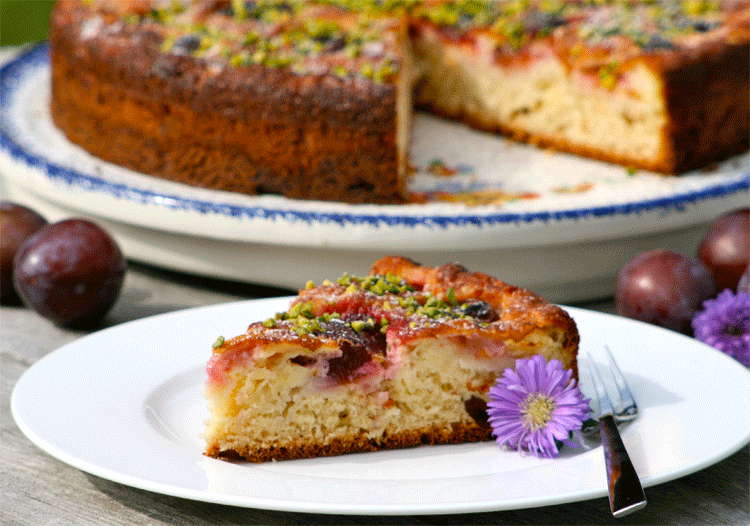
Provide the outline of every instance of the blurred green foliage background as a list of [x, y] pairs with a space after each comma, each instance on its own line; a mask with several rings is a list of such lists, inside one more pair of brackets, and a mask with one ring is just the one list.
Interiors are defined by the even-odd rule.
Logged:
[[36, 42], [46, 39], [50, 13], [54, 0], [0, 0], [0, 46], [18, 45], [28, 42]]

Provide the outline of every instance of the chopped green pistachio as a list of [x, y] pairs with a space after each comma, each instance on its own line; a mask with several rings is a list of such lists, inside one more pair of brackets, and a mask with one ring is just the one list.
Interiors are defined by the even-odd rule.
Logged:
[[364, 63], [360, 68], [359, 73], [363, 76], [369, 78], [373, 78], [374, 74], [374, 70], [372, 65], [369, 63]]
[[225, 343], [225, 339], [223, 336], [219, 336], [216, 341], [212, 344], [212, 348], [216, 349], [220, 347]]
[[239, 53], [235, 54], [230, 57], [229, 62], [231, 66], [236, 67], [249, 64], [250, 62], [250, 57], [248, 51], [242, 51]]
[[374, 293], [379, 295], [383, 295], [386, 291], [387, 290], [387, 286], [385, 283], [381, 282], [377, 282], [371, 286], [369, 290]]
[[136, 25], [141, 23], [141, 17], [138, 15], [134, 13], [127, 13], [124, 18], [124, 22], [127, 24], [131, 24]]
[[600, 68], [598, 74], [601, 84], [605, 89], [612, 90], [616, 86], [617, 80], [616, 73], [617, 63], [611, 63], [607, 65]]
[[398, 276], [397, 276], [392, 273], [387, 273], [385, 277], [386, 280], [389, 284], [394, 285], [399, 285], [402, 283], [402, 279]]
[[722, 4], [718, 1], [702, 0], [684, 0], [681, 2], [682, 8], [688, 15], [696, 16], [694, 15], [700, 15], [718, 10]]
[[245, 4], [244, 0], [231, 0], [231, 6], [235, 17], [240, 20], [244, 20], [247, 16], [247, 11], [245, 8]]
[[296, 304], [289, 309], [288, 314], [289, 318], [296, 318], [300, 317], [309, 318], [313, 317], [312, 307], [313, 308], [312, 302], [301, 302]]
[[256, 33], [254, 32], [249, 32], [245, 34], [243, 45], [248, 46], [254, 45], [255, 44], [259, 41], [261, 37]]
[[[192, 4], [179, 0], [167, 0], [143, 16], [132, 12], [125, 13], [122, 18], [127, 24], [153, 23], [165, 26], [163, 51], [170, 52], [175, 41], [187, 35], [200, 37], [200, 46], [185, 51], [197, 57], [224, 57], [230, 66], [239, 67], [256, 64], [271, 68], [288, 67], [294, 74], [310, 73], [309, 56], [316, 62], [318, 54], [329, 56], [334, 60], [326, 61], [332, 73], [346, 78], [354, 72], [377, 83], [390, 81], [398, 72], [399, 65], [386, 56], [375, 60], [363, 57], [363, 46], [370, 42], [381, 42], [381, 17], [369, 15], [376, 12], [399, 17], [406, 10], [437, 25], [458, 27], [460, 31], [475, 29], [494, 31], [510, 48], [519, 49], [534, 40], [552, 35], [554, 29], [568, 20], [576, 20], [578, 41], [572, 44], [570, 56], [580, 56], [586, 44], [600, 47], [607, 39], [624, 37], [643, 50], [675, 49], [680, 45], [675, 36], [709, 31], [717, 25], [715, 13], [721, 8], [720, 0], [687, 0], [632, 2], [628, 0], [593, 0], [589, 2], [565, 2], [561, 0], [510, 0], [499, 2], [476, 0], [449, 0], [445, 2], [429, 3], [419, 0], [317, 0], [322, 3], [348, 10], [355, 14], [352, 23], [343, 25], [326, 17], [293, 18], [308, 5], [302, 0], [230, 0], [229, 16], [242, 23], [245, 32], [238, 36], [210, 17], [199, 24], [182, 15]], [[601, 73], [603, 87], [612, 87], [616, 82], [611, 70], [605, 69]], [[598, 5], [607, 6], [601, 13], [591, 8]], [[221, 9], [216, 11], [225, 17], [228, 11]], [[279, 30], [269, 31], [270, 26], [278, 26]]]
[[178, 0], [173, 0], [171, 1], [171, 5], [170, 7], [172, 12], [177, 14], [181, 13], [185, 11], [185, 5], [183, 5], [183, 3]]
[[458, 302], [455, 290], [452, 287], [448, 289], [447, 294], [447, 298], [448, 302], [452, 305], [456, 305], [459, 303]]
[[337, 34], [342, 28], [335, 22], [323, 19], [312, 19], [307, 21], [306, 20], [305, 28], [308, 35], [315, 39], [325, 39]]
[[343, 78], [344, 77], [348, 76], [349, 72], [345, 67], [341, 65], [338, 65], [333, 67], [332, 72], [336, 75]]
[[160, 8], [156, 9], [152, 9], [150, 13], [150, 17], [156, 21], [160, 23], [164, 23], [169, 22], [170, 16], [166, 8]]
[[348, 58], [353, 59], [359, 56], [361, 47], [359, 44], [354, 43], [350, 43], [345, 46], [344, 51], [345, 54]]
[[351, 326], [356, 332], [360, 332], [364, 330], [365, 329], [367, 325], [365, 321], [361, 320], [355, 320], [351, 322]]
[[280, 54], [281, 55], [268, 56], [264, 62], [263, 61], [264, 65], [269, 67], [274, 68], [282, 67], [291, 65], [294, 60], [293, 56]]
[[390, 62], [386, 62], [378, 68], [376, 69], [372, 78], [377, 82], [383, 82], [388, 80], [394, 76], [398, 72], [396, 65]]

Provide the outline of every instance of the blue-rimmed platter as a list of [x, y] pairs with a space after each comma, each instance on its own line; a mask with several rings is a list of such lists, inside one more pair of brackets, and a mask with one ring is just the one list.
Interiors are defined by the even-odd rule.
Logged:
[[[0, 169], [7, 196], [37, 208], [51, 220], [77, 214], [95, 218], [111, 229], [130, 258], [184, 271], [294, 288], [309, 279], [333, 278], [342, 271], [363, 272], [383, 253], [399, 252], [431, 265], [453, 260], [538, 291], [556, 301], [570, 301], [609, 293], [617, 267], [637, 251], [655, 246], [692, 251], [707, 223], [728, 209], [748, 205], [750, 182], [750, 155], [744, 154], [702, 171], [671, 178], [646, 172], [632, 173], [622, 167], [564, 154], [544, 151], [423, 114], [415, 116], [410, 161], [417, 171], [410, 184], [413, 191], [434, 199], [422, 204], [394, 205], [363, 205], [293, 200], [277, 196], [246, 196], [185, 186], [127, 170], [99, 160], [69, 142], [54, 125], [49, 114], [49, 66], [45, 44], [16, 55], [0, 71]], [[462, 198], [468, 194], [488, 197], [481, 205], [467, 205]]]

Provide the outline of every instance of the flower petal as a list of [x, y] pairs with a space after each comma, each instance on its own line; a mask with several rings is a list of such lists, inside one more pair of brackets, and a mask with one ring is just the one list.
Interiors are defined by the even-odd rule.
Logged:
[[[567, 440], [571, 433], [580, 430], [582, 423], [590, 414], [589, 400], [583, 396], [572, 377], [572, 371], [564, 369], [561, 362], [557, 360], [546, 361], [540, 354], [527, 359], [516, 360], [516, 370], [506, 369], [504, 375], [489, 389], [488, 420], [498, 444], [525, 451], [542, 458], [555, 458], [559, 453], [556, 441]], [[528, 421], [525, 412], [525, 405], [530, 396], [540, 396], [549, 400], [552, 406], [549, 420], [536, 423], [533, 427]]]

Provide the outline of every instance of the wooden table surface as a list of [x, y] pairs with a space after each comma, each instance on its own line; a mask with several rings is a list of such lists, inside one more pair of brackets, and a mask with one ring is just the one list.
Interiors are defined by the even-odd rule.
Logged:
[[[358, 516], [278, 512], [204, 503], [161, 495], [123, 485], [82, 472], [42, 452], [22, 434], [10, 414], [10, 395], [19, 377], [38, 360], [63, 344], [84, 336], [86, 332], [59, 328], [29, 310], [19, 306], [2, 306], [0, 313], [0, 348], [2, 352], [2, 439], [0, 443], [0, 479], [2, 483], [2, 500], [0, 504], [0, 525], [158, 525], [243, 524], [611, 524], [667, 524], [750, 525], [749, 480], [749, 450], [747, 446], [721, 462], [691, 475], [645, 489], [649, 503], [645, 509], [620, 519], [612, 519], [606, 498], [555, 506], [489, 513], [431, 516]], [[251, 298], [288, 295], [289, 291], [197, 278], [131, 263], [120, 299], [103, 323], [103, 327], [183, 308]], [[612, 312], [611, 301], [576, 306]]]

